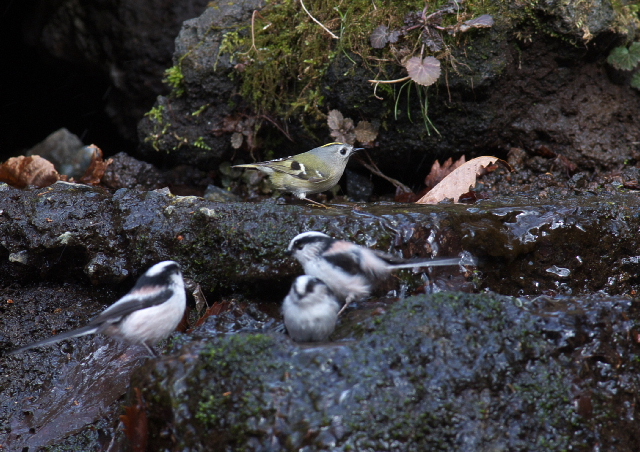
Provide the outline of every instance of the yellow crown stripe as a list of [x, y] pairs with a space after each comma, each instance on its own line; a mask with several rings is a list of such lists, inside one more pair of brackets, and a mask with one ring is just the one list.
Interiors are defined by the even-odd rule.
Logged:
[[337, 142], [331, 142], [333, 143], [328, 143], [320, 147], [325, 147], [333, 145], [340, 145], [345, 143]]

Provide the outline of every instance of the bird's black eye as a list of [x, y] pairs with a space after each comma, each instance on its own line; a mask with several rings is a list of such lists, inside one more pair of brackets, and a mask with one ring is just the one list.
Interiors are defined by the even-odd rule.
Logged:
[[340, 153], [342, 155], [346, 155], [347, 151], [347, 148], [343, 148], [345, 147], [341, 148]]
[[298, 250], [302, 250], [304, 247], [305, 246], [301, 243], [297, 243], [296, 242], [295, 247]]

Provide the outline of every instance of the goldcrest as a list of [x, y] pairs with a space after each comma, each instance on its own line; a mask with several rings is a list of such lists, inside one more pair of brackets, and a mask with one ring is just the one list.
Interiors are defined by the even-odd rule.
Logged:
[[293, 156], [269, 161], [250, 164], [235, 165], [234, 168], [242, 168], [255, 169], [267, 174], [273, 187], [280, 191], [290, 193], [300, 199], [325, 207], [324, 205], [308, 199], [306, 195], [323, 192], [332, 188], [337, 184], [343, 173], [350, 156], [361, 148], [355, 148], [351, 145], [343, 143], [331, 143], [315, 148], [307, 152]]

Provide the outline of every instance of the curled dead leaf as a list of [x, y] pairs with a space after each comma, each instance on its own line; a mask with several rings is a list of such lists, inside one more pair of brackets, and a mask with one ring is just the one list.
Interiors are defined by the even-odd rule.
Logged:
[[105, 173], [107, 168], [113, 161], [113, 159], [103, 160], [103, 153], [100, 148], [94, 145], [90, 145], [89, 148], [93, 150], [92, 160], [84, 175], [80, 178], [80, 182], [89, 185], [99, 185]]
[[471, 29], [476, 28], [491, 28], [494, 24], [494, 18], [490, 15], [486, 14], [470, 20], [468, 20], [460, 26], [460, 32], [465, 32]]
[[500, 162], [507, 166], [510, 170], [514, 170], [507, 162], [496, 157], [488, 156], [483, 156], [471, 160], [465, 163], [453, 171], [417, 202], [420, 204], [435, 204], [446, 199], [453, 199], [454, 202], [458, 202], [461, 195], [468, 192], [471, 187], [475, 186], [477, 174], [485, 167], [495, 162]]
[[464, 155], [454, 162], [451, 157], [448, 159], [441, 165], [437, 159], [432, 166], [431, 170], [425, 179], [425, 185], [428, 191], [433, 188], [449, 174], [456, 169], [465, 163], [466, 160]]
[[39, 187], [46, 187], [60, 180], [60, 176], [51, 162], [39, 156], [36, 155], [32, 156], [22, 156], [10, 158], [4, 164], [0, 165], [0, 182], [4, 182], [18, 188], [23, 188], [29, 185]]

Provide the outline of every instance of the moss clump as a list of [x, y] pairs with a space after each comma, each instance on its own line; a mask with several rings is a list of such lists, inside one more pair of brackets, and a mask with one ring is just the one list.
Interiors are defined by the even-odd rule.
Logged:
[[177, 362], [170, 368], [159, 368], [153, 376], [162, 394], [167, 388], [178, 397], [152, 407], [151, 397], [146, 397], [154, 413], [165, 413], [172, 406], [174, 415], [155, 416], [149, 432], [162, 431], [170, 421], [177, 443], [174, 449], [249, 450], [301, 450], [389, 450], [418, 451], [481, 450], [569, 450], [590, 439], [583, 420], [576, 415], [572, 401], [572, 359], [555, 355], [555, 346], [545, 338], [540, 318], [515, 305], [511, 299], [495, 295], [441, 294], [403, 299], [380, 320], [371, 320], [359, 341], [310, 348], [294, 344], [282, 335], [247, 334], [221, 335], [208, 339], [200, 354], [189, 367]]
[[201, 372], [206, 373], [207, 379], [215, 383], [204, 387], [195, 417], [215, 439], [214, 443], [230, 445], [245, 443], [252, 434], [257, 433], [248, 428], [246, 422], [253, 423], [263, 418], [275, 422], [276, 411], [265, 375], [282, 379], [287, 369], [283, 362], [271, 357], [276, 341], [270, 336], [258, 335], [239, 335], [231, 336], [228, 341], [218, 341], [204, 350]]
[[373, 54], [369, 41], [369, 37], [374, 28], [381, 24], [400, 27], [407, 12], [424, 9], [424, 1], [393, 2], [389, 0], [373, 4], [368, 0], [358, 0], [338, 5], [318, 0], [306, 0], [305, 5], [311, 14], [340, 39], [335, 39], [306, 14], [297, 0], [269, 1], [263, 10], [256, 14], [250, 35], [238, 40], [237, 35], [230, 41], [236, 45], [223, 48], [242, 64], [242, 94], [253, 102], [256, 110], [289, 115], [300, 109], [317, 117], [325, 117], [320, 110], [324, 102], [320, 83], [333, 59], [342, 53], [352, 60], [355, 66], [354, 56], [366, 65], [381, 67], [378, 56]]

